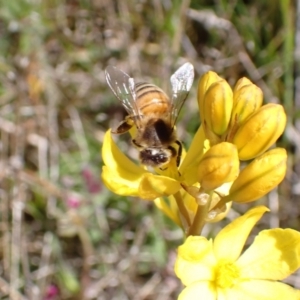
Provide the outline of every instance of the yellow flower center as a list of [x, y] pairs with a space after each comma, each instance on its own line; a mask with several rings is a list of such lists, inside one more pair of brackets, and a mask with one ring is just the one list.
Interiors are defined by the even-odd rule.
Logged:
[[219, 263], [216, 269], [216, 285], [220, 288], [224, 289], [225, 288], [229, 288], [236, 284], [240, 276], [240, 273], [238, 268], [234, 263], [226, 261], [222, 261], [224, 262]]

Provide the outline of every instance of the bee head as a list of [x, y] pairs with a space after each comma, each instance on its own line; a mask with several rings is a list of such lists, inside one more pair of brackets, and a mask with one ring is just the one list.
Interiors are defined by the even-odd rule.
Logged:
[[140, 151], [140, 159], [142, 163], [142, 164], [153, 167], [160, 167], [166, 164], [171, 160], [172, 154], [171, 150], [167, 149], [149, 148]]

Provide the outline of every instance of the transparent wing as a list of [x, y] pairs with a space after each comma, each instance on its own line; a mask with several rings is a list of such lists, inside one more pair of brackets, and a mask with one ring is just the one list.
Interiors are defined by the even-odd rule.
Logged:
[[119, 100], [127, 111], [129, 115], [135, 116], [135, 120], [139, 117], [139, 112], [135, 100], [136, 102], [135, 86], [134, 79], [122, 71], [112, 66], [108, 66], [105, 71], [106, 80], [109, 86], [114, 94]]
[[177, 119], [179, 113], [185, 101], [193, 83], [194, 77], [194, 68], [192, 64], [190, 63], [186, 63], [180, 67], [170, 78], [172, 90], [172, 98], [171, 98], [173, 109], [172, 107], [171, 122], [172, 126], [174, 126]]

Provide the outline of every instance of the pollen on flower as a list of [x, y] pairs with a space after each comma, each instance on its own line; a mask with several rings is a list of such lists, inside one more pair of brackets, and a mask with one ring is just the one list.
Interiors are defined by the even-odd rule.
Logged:
[[223, 289], [226, 288], [230, 288], [235, 285], [238, 281], [240, 277], [240, 272], [238, 268], [234, 263], [226, 261], [222, 261], [217, 265], [216, 270], [216, 276], [215, 278], [216, 286]]

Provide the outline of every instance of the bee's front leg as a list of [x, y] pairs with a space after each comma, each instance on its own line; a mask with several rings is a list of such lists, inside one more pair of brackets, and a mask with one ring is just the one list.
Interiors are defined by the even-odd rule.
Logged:
[[177, 139], [175, 143], [178, 145], [178, 148], [176, 160], [177, 167], [180, 165], [182, 153], [182, 143], [178, 140]]
[[122, 121], [115, 130], [112, 130], [112, 133], [117, 134], [122, 134], [129, 131], [133, 126], [134, 124], [133, 120], [131, 116], [126, 116], [125, 120]]

